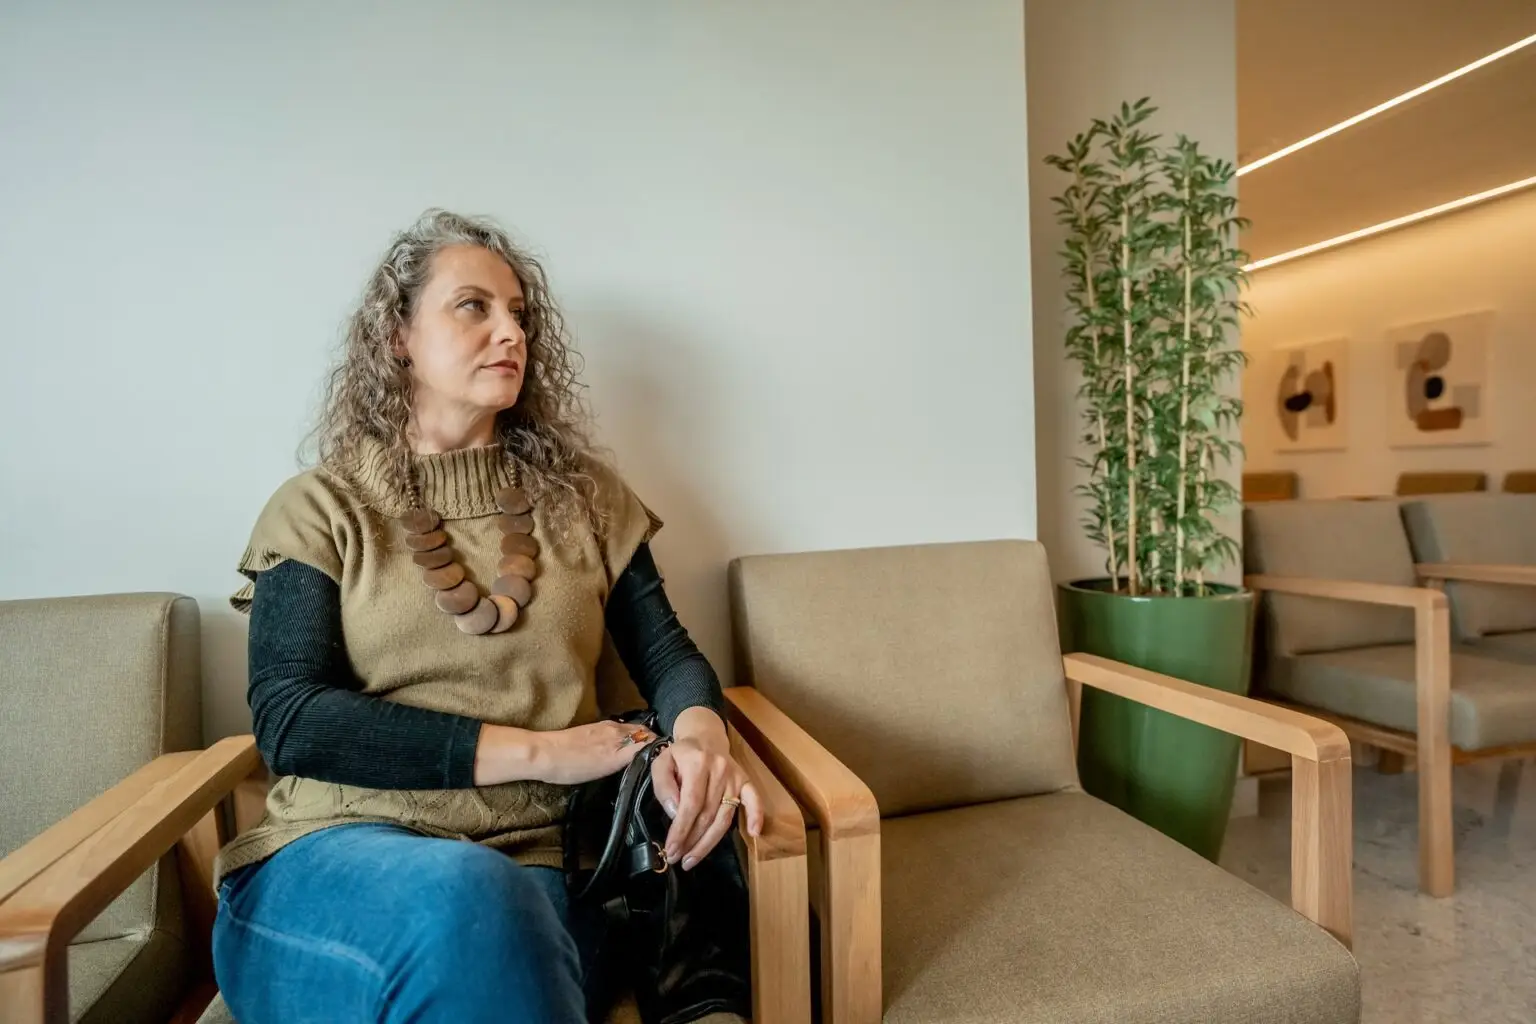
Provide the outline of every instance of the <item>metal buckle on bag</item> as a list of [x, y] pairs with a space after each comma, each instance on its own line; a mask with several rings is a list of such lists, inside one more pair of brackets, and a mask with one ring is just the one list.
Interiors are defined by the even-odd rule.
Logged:
[[666, 873], [670, 867], [665, 849], [661, 844], [652, 841], [651, 845], [655, 851], [660, 867], [651, 869], [652, 873], [661, 874]]

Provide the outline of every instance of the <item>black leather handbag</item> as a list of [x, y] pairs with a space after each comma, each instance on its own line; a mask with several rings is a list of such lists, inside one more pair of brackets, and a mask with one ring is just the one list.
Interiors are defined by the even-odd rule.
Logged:
[[[610, 957], [633, 990], [644, 1024], [685, 1024], [719, 1011], [749, 1018], [751, 1010], [748, 896], [735, 846], [729, 833], [704, 860], [687, 872], [668, 864], [663, 850], [670, 821], [652, 792], [651, 765], [672, 740], [659, 734], [653, 712], [622, 717], [658, 735], [620, 773], [577, 788], [569, 806], [564, 842], [564, 867], [573, 905], [602, 905], [610, 920], [617, 956]], [[596, 867], [586, 871], [579, 865], [583, 846], [600, 848]]]

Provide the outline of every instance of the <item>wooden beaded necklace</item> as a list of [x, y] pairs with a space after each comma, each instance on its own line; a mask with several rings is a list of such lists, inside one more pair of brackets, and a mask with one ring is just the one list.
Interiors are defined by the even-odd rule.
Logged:
[[455, 557], [440, 514], [422, 504], [415, 482], [411, 482], [412, 507], [398, 519], [405, 531], [404, 540], [428, 587], [434, 590], [437, 609], [452, 616], [457, 627], [467, 635], [503, 634], [517, 622], [521, 611], [532, 599], [540, 543], [532, 536], [534, 525], [531, 503], [522, 489], [513, 485], [495, 492], [495, 501], [502, 514], [496, 518], [502, 535], [498, 576], [489, 595], [482, 595]]

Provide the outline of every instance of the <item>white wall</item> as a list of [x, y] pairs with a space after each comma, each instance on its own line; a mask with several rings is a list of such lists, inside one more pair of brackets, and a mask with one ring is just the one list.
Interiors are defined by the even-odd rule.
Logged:
[[[1085, 503], [1072, 492], [1087, 476], [1071, 460], [1084, 452], [1080, 407], [1075, 397], [1081, 376], [1064, 355], [1064, 339], [1069, 322], [1062, 295], [1060, 251], [1066, 234], [1055, 221], [1051, 198], [1065, 187], [1064, 177], [1041, 162], [1047, 154], [1064, 152], [1065, 143], [1088, 126], [1093, 118], [1111, 116], [1122, 102], [1150, 96], [1160, 109], [1151, 127], [1170, 138], [1181, 132], [1199, 141], [1207, 152], [1232, 161], [1236, 154], [1236, 33], [1234, 0], [1028, 0], [1026, 7], [1028, 99], [1035, 347], [1034, 355], [1040, 538], [1046, 545], [1058, 580], [1107, 575], [1102, 550], [1084, 539], [1080, 524]], [[1231, 565], [1217, 577], [1231, 582], [1239, 572]], [[1236, 482], [1242, 467], [1232, 465], [1222, 475]], [[1227, 532], [1236, 532], [1236, 517], [1226, 518]]]
[[[1248, 467], [1255, 471], [1290, 470], [1298, 473], [1304, 497], [1393, 493], [1398, 474], [1405, 471], [1472, 470], [1489, 472], [1491, 487], [1500, 487], [1505, 471], [1536, 468], [1536, 192], [1528, 192], [1255, 273], [1248, 299], [1254, 310], [1243, 331], [1244, 348], [1252, 355], [1336, 337], [1349, 337], [1347, 449], [1333, 452], [1276, 452], [1280, 424], [1260, 413], [1273, 400], [1271, 394], [1244, 394], [1250, 410], [1243, 423]], [[1388, 446], [1387, 428], [1391, 358], [1384, 336], [1388, 328], [1486, 308], [1496, 313], [1489, 351], [1489, 405], [1493, 444], [1482, 446], [1395, 449]]]
[[250, 525], [268, 494], [289, 474], [342, 319], [389, 234], [430, 204], [496, 215], [542, 249], [584, 351], [601, 428], [634, 486], [670, 523], [655, 545], [677, 605], [717, 667], [729, 671], [723, 569], [736, 553], [1034, 535], [1034, 457], [1022, 10], [1017, 0], [934, 3], [678, 0], [554, 3], [47, 3], [25, 0], [0, 8], [0, 285], [5, 358], [0, 395], [0, 598], [164, 588], [197, 596], [205, 613], [206, 727], [210, 738], [244, 729], [244, 624], [224, 605]]

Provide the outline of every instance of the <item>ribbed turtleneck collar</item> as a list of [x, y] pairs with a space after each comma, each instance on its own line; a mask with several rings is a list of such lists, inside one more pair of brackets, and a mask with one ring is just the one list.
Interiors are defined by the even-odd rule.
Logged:
[[[438, 454], [411, 456], [422, 502], [446, 519], [460, 519], [492, 514], [499, 511], [495, 501], [496, 492], [515, 483], [515, 472], [500, 446], [487, 446], [455, 450]], [[406, 512], [407, 500], [392, 487], [385, 447], [377, 445], [366, 448], [355, 482], [369, 502], [386, 515], [397, 516]]]

